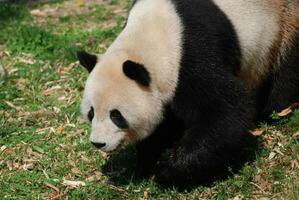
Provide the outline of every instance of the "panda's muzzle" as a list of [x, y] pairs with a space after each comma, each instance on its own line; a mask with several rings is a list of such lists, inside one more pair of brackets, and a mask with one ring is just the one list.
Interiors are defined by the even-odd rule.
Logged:
[[106, 143], [97, 143], [91, 142], [95, 147], [100, 149], [104, 147], [105, 145], [106, 147]]

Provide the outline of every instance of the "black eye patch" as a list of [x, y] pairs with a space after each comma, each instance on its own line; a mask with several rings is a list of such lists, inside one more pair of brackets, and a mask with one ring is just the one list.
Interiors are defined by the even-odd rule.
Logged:
[[110, 113], [110, 118], [115, 125], [119, 128], [122, 129], [126, 129], [128, 128], [128, 124], [126, 120], [122, 115], [119, 110], [115, 110], [117, 109], [113, 110]]
[[88, 113], [87, 118], [88, 116], [89, 121], [92, 121], [94, 117], [94, 109], [95, 108], [91, 107], [89, 112]]

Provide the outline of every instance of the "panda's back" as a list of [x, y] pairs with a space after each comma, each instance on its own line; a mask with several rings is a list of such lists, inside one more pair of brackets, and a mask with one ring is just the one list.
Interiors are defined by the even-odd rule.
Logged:
[[[299, 4], [297, 0], [293, 0], [289, 1], [285, 0], [242, 0], [238, 1], [232, 0], [171, 0], [176, 5], [177, 11], [183, 20], [185, 32], [184, 37], [184, 41], [189, 41], [187, 45], [195, 45], [192, 52], [197, 48], [205, 48], [206, 43], [212, 47], [213, 43], [218, 42], [219, 56], [228, 62], [224, 64], [234, 71], [247, 88], [254, 88], [260, 85], [262, 81], [273, 68], [278, 66], [281, 60], [287, 53], [294, 43], [295, 38], [299, 36]], [[210, 37], [204, 34], [206, 33], [212, 36]], [[199, 57], [202, 55], [198, 52]]]
[[[292, 44], [293, 38], [298, 35], [299, 25], [299, 3], [295, 0], [242, 0], [238, 1], [232, 0], [137, 0], [130, 13], [128, 22], [124, 30], [108, 51], [125, 48], [137, 54], [150, 71], [162, 83], [157, 87], [163, 91], [168, 90], [173, 92], [178, 81], [178, 77], [183, 75], [184, 70], [194, 73], [193, 67], [208, 67], [219, 62], [228, 70], [239, 78], [247, 88], [255, 88], [260, 85], [261, 81], [280, 61]], [[168, 99], [174, 94], [168, 94]]]

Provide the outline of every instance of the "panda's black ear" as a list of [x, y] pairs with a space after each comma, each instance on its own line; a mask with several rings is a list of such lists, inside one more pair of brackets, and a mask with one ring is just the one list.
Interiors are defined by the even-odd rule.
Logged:
[[123, 71], [126, 76], [133, 80], [134, 80], [138, 83], [144, 86], [149, 86], [151, 81], [150, 75], [149, 73], [143, 65], [129, 60], [123, 63]]
[[84, 51], [77, 51], [77, 57], [80, 63], [80, 65], [81, 65], [87, 69], [89, 73], [90, 72], [91, 72], [95, 66], [98, 60], [98, 57], [96, 55], [90, 54]]

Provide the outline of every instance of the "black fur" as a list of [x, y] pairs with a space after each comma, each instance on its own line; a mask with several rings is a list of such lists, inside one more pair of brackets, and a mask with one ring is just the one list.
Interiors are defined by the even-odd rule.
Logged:
[[299, 102], [299, 33], [293, 41], [293, 43], [286, 55], [282, 60], [280, 66], [276, 66], [275, 68], [269, 75], [265, 80], [258, 94], [257, 100], [258, 102], [259, 119], [268, 121], [269, 117], [273, 111], [278, 112], [294, 103]]
[[145, 177], [150, 174], [153, 173], [153, 169], [157, 161], [157, 160], [165, 149], [169, 148], [177, 141], [182, 137], [184, 130], [182, 121], [176, 118], [174, 114], [169, 107], [165, 109], [164, 116], [164, 120], [149, 137], [137, 144], [137, 161], [138, 161], [135, 174], [139, 177]]
[[[232, 25], [225, 15], [209, 0], [202, 1], [186, 0], [173, 0], [178, 12], [182, 19], [184, 27], [183, 37], [183, 51], [179, 81], [173, 101], [168, 106], [173, 116], [173, 120], [166, 119], [152, 136], [138, 145], [139, 168], [147, 169], [155, 163], [153, 172], [157, 181], [165, 185], [186, 185], [206, 181], [228, 170], [229, 166], [239, 161], [255, 138], [247, 131], [253, 127], [254, 111], [254, 104], [249, 94], [248, 95], [235, 75], [239, 71], [241, 55], [236, 35]], [[181, 128], [173, 128], [174, 125]]]
[[151, 81], [149, 72], [146, 69], [143, 65], [132, 61], [125, 61], [123, 65], [123, 71], [125, 75], [131, 79], [136, 81], [138, 83], [144, 86], [149, 86]]
[[95, 66], [97, 62], [97, 56], [95, 55], [90, 54], [84, 51], [78, 51], [77, 53], [77, 57], [81, 65], [87, 69], [89, 73], [90, 72], [91, 72]]
[[92, 106], [89, 111], [87, 116], [89, 121], [91, 122], [93, 120], [94, 116], [94, 109]]
[[[280, 66], [271, 72], [262, 85], [255, 94], [247, 92], [240, 81], [236, 76], [240, 69], [241, 53], [237, 37], [234, 28], [223, 12], [210, 0], [172, 0], [184, 24], [181, 67], [179, 74], [179, 80], [173, 100], [165, 106], [164, 120], [149, 137], [137, 144], [137, 155], [138, 159], [136, 173], [141, 176], [155, 175], [155, 180], [164, 185], [171, 186], [185, 186], [205, 182], [228, 172], [230, 167], [246, 158], [250, 152], [250, 148], [255, 146], [256, 138], [247, 131], [254, 127], [255, 118], [269, 115], [273, 109], [277, 111], [294, 102], [299, 100], [299, 36]], [[135, 80], [138, 76], [143, 80], [150, 80], [149, 74], [140, 76], [138, 72], [124, 69], [126, 75]], [[133, 63], [127, 63], [130, 67]]]
[[110, 111], [110, 118], [113, 123], [118, 127], [121, 129], [125, 129], [129, 128], [129, 126], [125, 118], [124, 118], [119, 110], [115, 109], [115, 110]]

